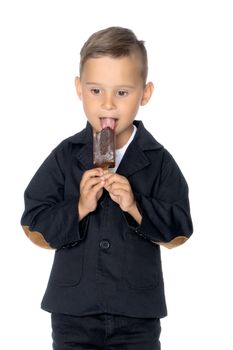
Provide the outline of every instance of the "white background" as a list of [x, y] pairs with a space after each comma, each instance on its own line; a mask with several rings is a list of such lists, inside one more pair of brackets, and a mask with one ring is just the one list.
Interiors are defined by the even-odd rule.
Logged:
[[153, 81], [156, 88], [151, 102], [141, 109], [138, 116], [158, 140], [171, 152], [181, 168], [189, 184], [191, 208], [195, 231], [194, 235], [184, 246], [171, 250], [163, 249], [162, 255], [169, 316], [162, 321], [162, 350], [220, 350], [233, 350], [232, 327], [233, 299], [232, 276], [232, 234], [232, 129], [230, 125], [233, 114], [232, 100], [233, 84], [233, 20], [232, 2], [225, 0], [199, 0], [119, 1], [29, 0], [0, 0], [0, 46], [1, 188], [1, 252], [0, 256], [1, 282], [0, 292], [1, 336], [1, 349], [10, 349], [38, 350], [51, 348], [50, 314], [40, 310], [40, 302], [45, 289], [54, 253], [34, 246], [24, 235], [19, 223], [23, 208], [23, 192], [29, 181], [43, 160], [61, 140], [81, 130], [86, 125], [80, 101], [76, 97], [74, 86], [74, 76], [78, 73], [79, 51], [84, 42], [93, 32], [115, 24], [133, 29], [139, 39], [145, 39], [149, 57], [149, 79]]

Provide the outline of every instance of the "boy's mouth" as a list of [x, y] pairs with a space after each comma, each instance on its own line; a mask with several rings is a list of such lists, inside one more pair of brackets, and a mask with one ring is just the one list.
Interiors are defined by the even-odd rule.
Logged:
[[109, 127], [110, 129], [114, 130], [116, 126], [116, 123], [117, 119], [115, 118], [107, 117], [103, 117], [105, 118], [100, 118], [101, 126], [102, 129]]

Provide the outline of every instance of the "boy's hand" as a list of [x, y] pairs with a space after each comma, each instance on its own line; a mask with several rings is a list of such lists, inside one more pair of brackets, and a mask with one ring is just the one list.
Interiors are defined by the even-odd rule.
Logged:
[[99, 168], [95, 168], [87, 171], [83, 173], [82, 179], [80, 183], [80, 196], [78, 205], [79, 215], [79, 219], [80, 221], [89, 213], [95, 210], [97, 206], [97, 203], [103, 192], [103, 188], [105, 184], [104, 178], [103, 177], [104, 173], [103, 169]]
[[127, 212], [134, 217], [135, 220], [140, 224], [142, 218], [140, 212], [138, 210], [132, 189], [130, 184], [127, 178], [116, 173], [112, 173], [108, 172], [108, 173], [104, 175], [105, 182], [104, 187], [109, 193], [110, 196], [112, 200], [118, 204], [123, 211]]

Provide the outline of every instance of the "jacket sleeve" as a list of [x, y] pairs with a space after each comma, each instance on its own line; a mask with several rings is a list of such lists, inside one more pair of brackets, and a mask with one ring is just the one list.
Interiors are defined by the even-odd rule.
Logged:
[[188, 186], [184, 177], [175, 161], [169, 153], [165, 150], [164, 160], [161, 171], [160, 182], [158, 188], [152, 196], [146, 196], [140, 193], [135, 193], [135, 196], [139, 211], [142, 217], [141, 223], [140, 225], [133, 223], [132, 219], [127, 218], [128, 222], [139, 235], [157, 244], [166, 246], [168, 248], [173, 248], [185, 242], [191, 235], [193, 231], [188, 194]]
[[72, 197], [64, 199], [64, 189], [65, 175], [58, 160], [57, 152], [55, 149], [44, 162], [33, 177], [25, 191], [24, 197], [25, 203], [25, 210], [21, 219], [21, 223], [26, 234], [35, 244], [45, 248], [52, 248], [57, 249], [62, 247], [66, 247], [74, 245], [83, 238], [85, 230], [85, 219], [79, 223], [77, 204], [78, 202], [78, 193]]

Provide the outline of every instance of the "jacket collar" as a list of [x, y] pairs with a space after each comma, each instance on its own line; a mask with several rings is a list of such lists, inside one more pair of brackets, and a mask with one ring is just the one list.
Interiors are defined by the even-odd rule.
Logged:
[[155, 139], [145, 128], [142, 122], [140, 121], [135, 120], [133, 124], [137, 127], [137, 131], [134, 140], [143, 151], [148, 150], [154, 150], [163, 148], [163, 146], [158, 142]]
[[125, 154], [117, 170], [117, 172], [127, 177], [146, 167], [150, 165], [151, 163], [150, 159], [146, 156], [146, 151], [154, 150], [158, 150], [163, 148], [163, 146], [155, 140], [153, 136], [147, 131], [141, 121], [134, 121], [135, 126], [137, 127], [137, 131], [135, 136], [133, 140], [127, 149]]
[[67, 139], [67, 141], [73, 144], [84, 144], [89, 143], [92, 139], [92, 128], [89, 122], [87, 122], [86, 127], [86, 128], [72, 136]]
[[[146, 130], [142, 122], [134, 120], [134, 123], [137, 128], [136, 134], [133, 140], [127, 149], [118, 169], [117, 172], [125, 176], [129, 176], [147, 166], [150, 164], [150, 160], [146, 155], [145, 151], [156, 150], [163, 148], [163, 146], [155, 140], [153, 136]], [[86, 128], [80, 132], [74, 135], [67, 139], [67, 141], [73, 144], [78, 144], [81, 146], [77, 152], [76, 155], [79, 161], [85, 169], [91, 169], [93, 166], [93, 137], [92, 128], [89, 122], [87, 122]]]
[[81, 147], [75, 148], [75, 156], [78, 160], [79, 164], [80, 163], [84, 170], [88, 170], [92, 168], [93, 168], [93, 135], [92, 128], [89, 122], [87, 122], [86, 127], [85, 129], [84, 129], [80, 132], [74, 135], [67, 139], [68, 142], [74, 145], [78, 145]]

